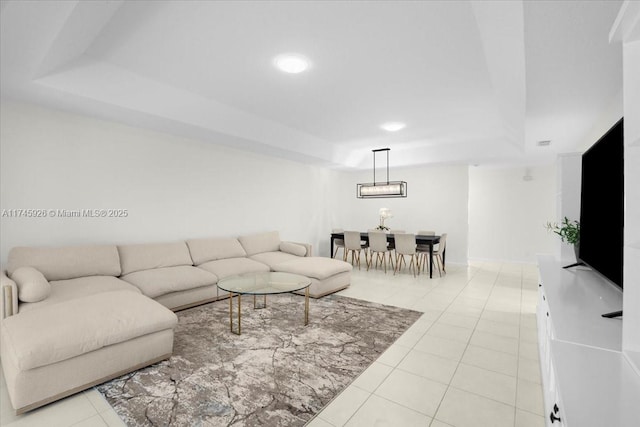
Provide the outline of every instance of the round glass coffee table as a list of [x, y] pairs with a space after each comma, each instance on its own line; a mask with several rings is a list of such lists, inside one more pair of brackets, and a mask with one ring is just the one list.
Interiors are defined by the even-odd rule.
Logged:
[[[241, 299], [242, 295], [253, 295], [254, 299], [254, 309], [266, 308], [266, 295], [289, 293], [305, 290], [305, 325], [307, 325], [309, 320], [309, 287], [311, 283], [310, 279], [304, 276], [289, 273], [277, 272], [268, 272], [266, 273], [254, 273], [226, 278], [221, 280], [217, 285], [219, 288], [230, 293], [229, 299], [230, 321], [230, 331], [238, 335], [241, 335]], [[237, 298], [237, 332], [233, 327], [233, 299], [235, 295]], [[263, 303], [258, 305], [256, 301], [256, 296], [263, 296]]]

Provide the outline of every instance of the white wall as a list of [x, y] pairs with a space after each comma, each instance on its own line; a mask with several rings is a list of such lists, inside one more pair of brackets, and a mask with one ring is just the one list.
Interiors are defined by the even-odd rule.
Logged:
[[[638, 183], [640, 179], [640, 82], [638, 78], [640, 71], [640, 17], [640, 11], [635, 7], [634, 29], [635, 39], [625, 41], [623, 48], [624, 61], [623, 74], [624, 94], [625, 184], [625, 206], [624, 257], [623, 350], [640, 376], [640, 187]], [[633, 9], [629, 8], [630, 15]]]
[[623, 89], [614, 97], [606, 108], [603, 109], [597, 117], [592, 127], [579, 142], [576, 147], [575, 151], [582, 153], [592, 146], [597, 141], [615, 124], [617, 123], [624, 114], [623, 101]]
[[279, 229], [282, 239], [312, 242], [317, 253], [320, 236], [328, 235], [334, 196], [332, 191], [341, 181], [339, 172], [231, 149], [216, 145], [25, 104], [3, 103], [0, 109], [1, 130], [0, 139], [0, 208], [8, 209], [127, 209], [130, 215], [125, 218], [0, 218], [1, 243], [0, 256], [4, 264], [9, 249], [14, 246], [154, 242], [213, 236], [230, 236]]
[[467, 263], [468, 228], [468, 169], [467, 165], [447, 166], [435, 166], [416, 168], [393, 168], [393, 153], [391, 153], [391, 179], [408, 181], [408, 198], [374, 199], [356, 199], [356, 183], [372, 182], [372, 171], [367, 171], [345, 174], [342, 178], [342, 186], [337, 203], [341, 208], [342, 216], [332, 216], [331, 227], [363, 231], [376, 227], [379, 223], [378, 211], [382, 207], [390, 208], [394, 217], [384, 223], [392, 229], [402, 229], [410, 233], [415, 233], [420, 230], [433, 230], [440, 234], [447, 231], [448, 235], [446, 256], [448, 262]]
[[539, 253], [553, 253], [557, 252], [556, 235], [548, 233], [544, 227], [545, 222], [556, 220], [556, 175], [555, 166], [529, 168], [532, 180], [524, 181], [525, 170], [523, 167], [499, 169], [492, 169], [473, 167], [469, 169], [469, 258], [523, 262], [536, 262], [535, 255]]
[[[557, 170], [557, 189], [556, 207], [557, 213], [554, 222], [561, 223], [564, 217], [574, 220], [580, 220], [581, 188], [581, 174], [582, 166], [580, 153], [570, 153], [558, 155]], [[556, 238], [556, 248], [555, 255], [560, 257], [561, 262], [566, 265], [576, 262], [574, 246], [567, 243], [563, 243], [559, 237]]]
[[392, 228], [414, 232], [425, 229], [449, 233], [447, 261], [466, 264], [467, 254], [480, 259], [533, 261], [535, 252], [554, 252], [553, 239], [541, 226], [555, 217], [554, 168], [533, 169], [534, 181], [522, 182], [523, 169], [486, 170], [459, 165], [412, 168], [394, 168], [391, 160], [391, 179], [408, 181], [408, 198], [363, 200], [355, 198], [356, 183], [371, 181], [371, 171], [340, 172], [233, 149], [213, 144], [25, 104], [3, 103], [0, 109], [0, 209], [128, 209], [128, 218], [21, 218], [1, 217], [0, 222], [0, 259], [4, 264], [9, 249], [14, 246], [154, 242], [211, 236], [232, 236], [269, 230], [279, 230], [283, 239], [311, 242], [317, 255], [329, 256], [329, 235], [331, 228], [362, 230], [378, 226], [378, 208], [389, 207], [395, 216], [386, 223]]

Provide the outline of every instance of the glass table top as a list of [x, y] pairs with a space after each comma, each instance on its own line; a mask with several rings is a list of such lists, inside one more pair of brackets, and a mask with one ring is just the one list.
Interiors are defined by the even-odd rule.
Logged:
[[272, 294], [287, 293], [305, 289], [311, 284], [311, 280], [304, 276], [289, 273], [277, 272], [269, 272], [267, 273], [252, 273], [244, 275], [228, 277], [218, 282], [218, 287], [223, 290], [238, 294], [263, 295]]

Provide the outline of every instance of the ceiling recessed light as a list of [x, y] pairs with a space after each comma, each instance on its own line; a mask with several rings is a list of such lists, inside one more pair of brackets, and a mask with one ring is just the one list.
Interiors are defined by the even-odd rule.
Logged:
[[277, 56], [274, 60], [274, 65], [279, 69], [284, 72], [294, 74], [300, 73], [308, 69], [310, 65], [309, 60], [303, 56], [298, 54], [282, 54]]
[[551, 140], [540, 140], [542, 141], [538, 141], [537, 144], [539, 146], [549, 146], [551, 144]]
[[389, 122], [382, 124], [380, 127], [384, 130], [391, 132], [394, 132], [402, 129], [406, 127], [406, 123], [396, 122]]

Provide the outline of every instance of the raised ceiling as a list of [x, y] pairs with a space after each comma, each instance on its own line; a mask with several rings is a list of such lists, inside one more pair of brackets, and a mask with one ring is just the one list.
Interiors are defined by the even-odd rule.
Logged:
[[[621, 45], [608, 43], [608, 35], [622, 1], [539, 1], [479, 2], [459, 1], [389, 2], [241, 1], [1, 1], [0, 77], [2, 98], [30, 102], [309, 163], [341, 168], [370, 168], [372, 148], [391, 147], [394, 167], [447, 163], [492, 164], [532, 164], [551, 161], [557, 153], [579, 148], [604, 111], [621, 100], [622, 74]], [[284, 74], [273, 66], [273, 57], [290, 51], [310, 58], [311, 68], [300, 74]], [[407, 127], [391, 134], [378, 127], [389, 120], [407, 123]], [[537, 140], [552, 140], [551, 147], [536, 147]]]

